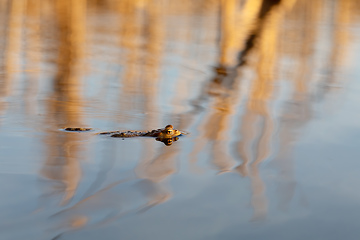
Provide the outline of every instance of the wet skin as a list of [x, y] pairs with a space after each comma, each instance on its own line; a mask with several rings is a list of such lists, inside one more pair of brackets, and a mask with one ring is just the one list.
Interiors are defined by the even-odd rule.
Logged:
[[[110, 135], [110, 137], [126, 138], [137, 137], [155, 137], [157, 141], [161, 141], [162, 142], [166, 145], [171, 145], [173, 141], [177, 141], [179, 135], [180, 137], [183, 133], [181, 131], [174, 129], [172, 125], [168, 125], [164, 128], [150, 131], [122, 131], [101, 132], [97, 134], [104, 135]], [[89, 131], [92, 129], [90, 128], [83, 128], [75, 127], [73, 128], [69, 127], [64, 129], [66, 131], [74, 131], [78, 132], [83, 131]]]

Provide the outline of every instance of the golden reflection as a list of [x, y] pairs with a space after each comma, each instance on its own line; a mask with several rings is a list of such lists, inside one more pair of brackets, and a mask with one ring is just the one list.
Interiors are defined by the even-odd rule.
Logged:
[[[254, 208], [254, 212], [253, 219], [263, 219], [267, 214], [267, 201], [265, 193], [265, 185], [260, 176], [259, 171], [259, 165], [271, 156], [272, 147], [272, 138], [274, 130], [273, 116], [271, 116], [269, 106], [272, 100], [275, 76], [274, 67], [277, 62], [277, 55], [276, 57], [278, 38], [278, 29], [285, 12], [289, 10], [295, 1], [282, 1], [278, 3], [271, 4], [264, 1], [259, 12], [259, 19], [253, 33], [257, 38], [257, 51], [258, 61], [256, 65], [256, 76], [253, 82], [245, 112], [243, 117], [239, 135], [242, 136], [238, 144], [237, 150], [243, 161], [236, 169], [244, 176], [249, 176], [252, 184], [252, 204]], [[249, 173], [247, 165], [251, 164], [251, 170]]]
[[[86, 0], [81, 0], [77, 1], [73, 4], [71, 0], [65, 1], [60, 0], [56, 1], [57, 21], [59, 29], [58, 40], [59, 38], [58, 53], [58, 58], [57, 63], [59, 67], [55, 80], [55, 85], [56, 91], [66, 94], [64, 100], [70, 99], [70, 100], [75, 102], [75, 105], [69, 106], [69, 113], [76, 115], [78, 115], [79, 111], [77, 111], [79, 107], [81, 96], [81, 92], [82, 80], [80, 76], [83, 74], [84, 68], [83, 64], [85, 41], [85, 28], [86, 30], [85, 20]], [[76, 123], [76, 117], [75, 115], [74, 123], [71, 119], [70, 124]]]
[[234, 41], [235, 39], [231, 36], [234, 36], [235, 29], [236, 19], [236, 12], [239, 12], [236, 8], [238, 0], [222, 0], [220, 5], [221, 13], [221, 33], [222, 37], [221, 38], [222, 40], [220, 46], [221, 52], [219, 61], [221, 65], [225, 66], [229, 66], [234, 65], [230, 62], [227, 61], [230, 59], [228, 56], [229, 53], [233, 54], [235, 50], [231, 48], [234, 46]]
[[234, 50], [236, 49], [234, 45], [237, 41], [237, 31], [234, 31], [236, 24], [236, 20], [239, 18], [240, 12], [236, 10], [238, 1], [228, 0], [220, 1], [220, 50], [218, 60], [218, 65], [214, 69], [214, 76], [205, 87], [202, 94], [211, 96], [215, 99], [212, 104], [211, 109], [204, 117], [198, 128], [200, 133], [199, 137], [195, 141], [195, 145], [191, 154], [190, 162], [193, 166], [197, 159], [198, 154], [205, 149], [206, 145], [210, 144], [210, 160], [215, 167], [220, 173], [230, 171], [235, 163], [231, 156], [227, 152], [226, 148], [228, 139], [227, 136], [230, 135], [231, 127], [229, 121], [234, 111], [234, 107], [237, 103], [237, 91], [239, 86], [236, 66], [234, 63]]
[[347, 52], [343, 48], [349, 45], [351, 36], [350, 35], [351, 31], [345, 27], [351, 24], [352, 16], [352, 12], [354, 8], [353, 1], [349, 0], [345, 0], [343, 1], [338, 1], [334, 4], [334, 8], [339, 10], [334, 12], [334, 21], [331, 42], [331, 53], [326, 68], [329, 72], [325, 82], [323, 84], [323, 89], [324, 93], [322, 95], [328, 92], [336, 89], [341, 86], [341, 82], [338, 82], [338, 78], [341, 79], [341, 77], [336, 74], [340, 69], [349, 63], [345, 62], [348, 58], [346, 58]]
[[[312, 112], [311, 99], [311, 93], [309, 87], [310, 83], [315, 79], [313, 75], [314, 67], [314, 58], [312, 49], [315, 43], [316, 24], [319, 20], [321, 12], [320, 2], [309, 2], [299, 1], [288, 15], [292, 17], [298, 16], [296, 26], [299, 32], [298, 36], [287, 34], [288, 40], [284, 44], [285, 49], [289, 48], [289, 53], [297, 59], [296, 65], [292, 66], [291, 77], [293, 81], [294, 91], [284, 108], [278, 124], [279, 126], [278, 132], [279, 149], [272, 163], [278, 172], [278, 178], [282, 180], [277, 187], [277, 193], [279, 200], [278, 207], [285, 211], [294, 197], [296, 189], [296, 182], [294, 174], [294, 162], [292, 158], [291, 144], [296, 140], [298, 130], [306, 124], [311, 118]], [[294, 49], [294, 41], [299, 42]], [[302, 38], [300, 42], [293, 37]]]
[[[56, 181], [53, 191], [63, 195], [62, 204], [68, 203], [76, 193], [77, 187], [81, 179], [81, 170], [79, 161], [81, 157], [81, 147], [78, 142], [84, 136], [75, 134], [60, 134], [57, 130], [65, 125], [82, 125], [82, 106], [81, 77], [83, 73], [84, 44], [85, 34], [85, 18], [86, 2], [82, 0], [74, 2], [70, 1], [57, 0], [56, 5], [56, 11], [58, 31], [58, 46], [57, 71], [54, 82], [54, 90], [52, 95], [48, 101], [49, 105], [47, 110], [49, 123], [46, 124], [51, 126], [44, 141], [48, 145], [47, 154], [47, 159], [42, 169], [41, 174], [45, 177]], [[55, 186], [60, 182], [62, 187]]]
[[210, 156], [211, 162], [220, 173], [230, 171], [232, 167], [235, 163], [224, 148], [227, 146], [226, 141], [229, 128], [230, 127], [228, 122], [231, 115], [232, 102], [232, 98], [223, 98], [219, 97], [215, 104], [216, 109], [210, 112], [208, 116], [204, 119], [205, 122], [199, 126], [199, 131], [202, 133], [196, 141], [195, 144], [194, 149], [191, 155], [191, 161], [194, 162], [201, 150], [204, 150], [204, 147], [208, 144], [210, 144], [210, 150], [211, 154]]
[[8, 8], [9, 12], [8, 12], [6, 25], [7, 25], [5, 37], [5, 46], [3, 58], [3, 65], [4, 77], [1, 77], [0, 84], [0, 96], [5, 97], [9, 96], [12, 92], [14, 83], [17, 79], [15, 79], [18, 75], [21, 69], [20, 58], [22, 38], [22, 32], [24, 19], [24, 15], [26, 6], [26, 1], [10, 1]]
[[24, 96], [26, 107], [26, 111], [28, 115], [34, 114], [38, 112], [36, 104], [36, 98], [37, 98], [40, 74], [41, 54], [41, 28], [40, 30], [41, 22], [41, 0], [32, 0], [31, 4], [27, 4], [27, 21], [25, 22], [26, 34], [26, 61], [27, 81], [23, 84], [25, 85]]
[[140, 64], [141, 60], [140, 49], [142, 18], [140, 6], [138, 6], [138, 1], [126, 0], [124, 1], [118, 1], [118, 9], [120, 14], [120, 35], [119, 40], [120, 46], [124, 51], [124, 70], [121, 78], [119, 78], [123, 86], [120, 90], [119, 96], [120, 108], [124, 111], [129, 111], [137, 106], [136, 100], [139, 96], [138, 90], [140, 86], [139, 82], [142, 70]]
[[[144, 52], [144, 62], [141, 66], [142, 72], [140, 79], [139, 92], [143, 97], [143, 111], [148, 113], [148, 117], [144, 121], [143, 126], [149, 127], [158, 124], [159, 119], [156, 98], [161, 93], [159, 90], [159, 85], [162, 55], [164, 50], [165, 38], [165, 25], [164, 12], [166, 4], [160, 0], [151, 1], [143, 1], [144, 12], [143, 27], [143, 39], [145, 43], [143, 48]], [[164, 202], [171, 198], [172, 194], [163, 182], [167, 178], [176, 172], [176, 166], [173, 157], [176, 156], [179, 150], [175, 145], [170, 148], [161, 148], [160, 152], [155, 152], [153, 143], [148, 142], [144, 142], [142, 155], [139, 163], [135, 170], [137, 177], [147, 183], [146, 188], [142, 187], [144, 196], [148, 199], [147, 206], [142, 209], [145, 210], [151, 207]], [[161, 140], [167, 146], [172, 144], [177, 138]]]
[[[238, 101], [239, 80], [242, 75], [241, 68], [253, 66], [249, 59], [255, 56], [259, 59], [254, 68], [256, 76], [253, 82], [245, 112], [241, 124], [240, 131], [241, 141], [239, 141], [237, 151], [243, 162], [236, 168], [242, 175], [250, 177], [252, 183], [254, 215], [255, 219], [263, 218], [267, 211], [267, 203], [264, 190], [265, 186], [260, 177], [258, 170], [259, 164], [270, 156], [271, 142], [274, 128], [273, 120], [267, 107], [272, 96], [274, 82], [274, 73], [273, 69], [276, 62], [276, 55], [278, 27], [284, 14], [292, 5], [295, 1], [272, 2], [264, 1], [260, 4], [256, 1], [245, 4], [246, 8], [252, 11], [245, 11], [241, 14], [235, 11], [237, 4], [233, 1], [223, 1], [221, 7], [221, 34], [219, 66], [215, 68], [215, 76], [208, 86], [208, 94], [215, 98], [212, 105], [212, 114], [205, 118], [204, 123], [200, 124], [199, 130], [203, 133], [196, 141], [191, 162], [194, 162], [199, 152], [203, 150], [207, 141], [212, 142], [210, 159], [220, 172], [230, 171], [234, 165], [234, 161], [231, 156], [227, 154], [226, 143], [231, 132], [230, 118], [234, 112], [234, 107]], [[244, 31], [235, 31], [236, 19], [242, 19], [244, 24], [249, 24], [243, 27]], [[238, 56], [235, 60], [234, 45], [238, 41]], [[251, 163], [251, 172], [246, 166]]]
[[[155, 101], [158, 94], [158, 84], [159, 78], [158, 73], [161, 61], [161, 54], [164, 35], [163, 36], [162, 2], [159, 0], [157, 5], [154, 1], [148, 7], [145, 0], [142, 6], [133, 1], [119, 2], [122, 16], [121, 33], [125, 37], [121, 39], [122, 47], [128, 50], [126, 57], [126, 67], [122, 82], [123, 86], [122, 91], [119, 95], [119, 100], [129, 102], [128, 96], [132, 99], [136, 96], [143, 96], [142, 106], [144, 112], [149, 112], [148, 116], [143, 125], [147, 128], [151, 126], [157, 125], [158, 120]], [[167, 201], [172, 195], [163, 182], [168, 177], [176, 171], [175, 159], [171, 159], [179, 153], [174, 147], [162, 149], [156, 153], [159, 155], [154, 157], [154, 145], [152, 141], [144, 141], [143, 154], [141, 161], [136, 168], [136, 174], [139, 181], [132, 190], [128, 190], [123, 193], [112, 195], [113, 189], [122, 187], [124, 182], [120, 181], [109, 185], [96, 192], [96, 186], [101, 186], [102, 178], [98, 178], [84, 196], [83, 200], [74, 206], [54, 215], [54, 219], [68, 219], [72, 228], [91, 222], [92, 214], [99, 212], [107, 211], [106, 206], [112, 206], [113, 209], [108, 218], [101, 222], [97, 222], [96, 225], [112, 221], [126, 213], [122, 208], [127, 208], [127, 205], [121, 199], [128, 195], [133, 190], [141, 193], [147, 202], [137, 209], [140, 211], [144, 211], [156, 205]], [[139, 15], [139, 8], [146, 6], [144, 23], [146, 27], [140, 30], [141, 23], [137, 22]], [[135, 39], [142, 39], [142, 33], [144, 33], [143, 37], [146, 41], [144, 48], [144, 61], [138, 55], [140, 46]], [[107, 196], [109, 193], [113, 199], [103, 206], [98, 204], [99, 199]], [[163, 141], [165, 145], [170, 145], [179, 138], [174, 138], [166, 141]], [[121, 104], [121, 110], [125, 112], [130, 105], [126, 104]], [[73, 224], [73, 219], [80, 219], [80, 224]]]

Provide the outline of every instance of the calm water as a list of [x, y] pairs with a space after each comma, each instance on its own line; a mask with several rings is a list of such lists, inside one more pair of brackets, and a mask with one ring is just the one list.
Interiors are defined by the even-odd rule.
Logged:
[[[154, 1], [38, 0], [0, 0], [0, 213], [0, 240], [12, 240], [153, 239], [159, 240], [208, 239], [296, 239], [360, 239], [360, 80], [360, 4], [358, 0], [321, 0], [317, 1], [295, 0]], [[190, 133], [169, 146], [150, 138], [119, 139], [96, 135], [98, 131], [119, 130], [152, 130], [168, 125]], [[65, 127], [91, 127], [95, 131], [79, 133], [60, 131]]]

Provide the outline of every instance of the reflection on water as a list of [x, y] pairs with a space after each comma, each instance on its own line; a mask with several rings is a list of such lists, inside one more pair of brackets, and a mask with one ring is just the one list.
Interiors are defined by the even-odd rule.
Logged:
[[[7, 218], [0, 217], [0, 231], [5, 231], [4, 237], [12, 236], [16, 239], [29, 234], [40, 239], [61, 239], [74, 230], [93, 230], [109, 226], [137, 213], [145, 214], [177, 200], [176, 191], [190, 194], [199, 182], [190, 187], [181, 179], [191, 178], [195, 175], [209, 182], [224, 176], [236, 176], [239, 182], [249, 181], [249, 199], [252, 211], [248, 220], [271, 219], [271, 212], [279, 210], [285, 211], [296, 202], [297, 182], [293, 150], [302, 130], [313, 120], [317, 105], [339, 93], [347, 80], [341, 77], [348, 67], [349, 46], [356, 42], [352, 29], [359, 26], [360, 7], [356, 0], [320, 1], [279, 0], [163, 1], [108, 1], [83, 0], [29, 1], [0, 1], [1, 33], [0, 128], [10, 130], [0, 132], [0, 138], [6, 148], [17, 149], [17, 144], [27, 150], [17, 153], [15, 167], [36, 159], [40, 165], [27, 172], [37, 180], [33, 187], [38, 195], [21, 203], [26, 205], [30, 215], [7, 212]], [[151, 130], [171, 123], [180, 129], [191, 133], [187, 136], [165, 143], [169, 148], [148, 139], [113, 139], [88, 133], [70, 133], [58, 131], [65, 126], [91, 127], [102, 130], [135, 129]], [[276, 180], [270, 183], [265, 181], [268, 177], [261, 172], [265, 162], [276, 175]], [[44, 235], [31, 229], [35, 223], [43, 225]], [[20, 192], [10, 198], [20, 198], [23, 186], [13, 185]], [[29, 138], [34, 146], [28, 149], [24, 139]], [[181, 209], [171, 209], [172, 214], [181, 215]], [[5, 142], [9, 136], [14, 136], [14, 142]], [[6, 166], [7, 160], [1, 160], [0, 165]], [[220, 196], [218, 206], [224, 205]], [[0, 201], [1, 210], [6, 205]], [[1, 174], [8, 174], [5, 167]], [[207, 176], [215, 171], [218, 175]], [[4, 153], [3, 157], [12, 158]]]

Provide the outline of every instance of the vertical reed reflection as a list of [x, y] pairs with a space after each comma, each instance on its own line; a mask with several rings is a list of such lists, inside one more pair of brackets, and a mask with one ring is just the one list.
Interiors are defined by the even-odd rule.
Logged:
[[53, 94], [49, 96], [46, 123], [50, 128], [44, 141], [48, 147], [46, 161], [40, 173], [46, 178], [54, 180], [53, 191], [59, 194], [63, 195], [62, 204], [66, 204], [74, 196], [81, 177], [81, 170], [79, 161], [81, 157], [81, 147], [78, 142], [84, 135], [70, 134], [60, 134], [57, 130], [65, 125], [74, 126], [83, 126], [82, 114], [83, 116], [82, 103], [81, 78], [84, 70], [83, 61], [84, 55], [85, 23], [86, 0], [81, 0], [74, 2], [70, 0], [67, 1], [59, 0], [56, 3], [55, 14], [58, 30], [57, 72], [55, 76], [54, 83]]
[[240, 13], [236, 9], [236, 1], [220, 1], [220, 52], [218, 61], [218, 65], [214, 69], [214, 76], [204, 88], [205, 95], [213, 96], [214, 100], [211, 106], [211, 110], [207, 112], [199, 126], [200, 135], [195, 141], [194, 151], [191, 154], [191, 162], [195, 162], [199, 153], [204, 150], [205, 145], [210, 144], [210, 160], [219, 172], [226, 172], [230, 170], [234, 164], [234, 162], [225, 149], [228, 140], [227, 136], [231, 126], [228, 121], [234, 110], [234, 106], [237, 102], [237, 91], [238, 87], [237, 70], [230, 65], [233, 58], [228, 56], [229, 50], [234, 48], [233, 43], [237, 41], [235, 31], [236, 19]]
[[120, 90], [119, 96], [120, 106], [123, 111], [129, 111], [134, 108], [136, 108], [136, 100], [139, 96], [137, 91], [139, 87], [139, 81], [141, 70], [139, 65], [141, 57], [139, 48], [141, 39], [141, 17], [140, 10], [139, 1], [124, 0], [126, 1], [119, 1], [118, 9], [121, 17], [120, 20], [120, 47], [125, 51], [124, 55], [125, 59], [124, 64], [125, 69], [124, 70], [123, 77], [119, 79], [123, 86]]
[[[243, 138], [237, 144], [237, 150], [243, 159], [243, 163], [236, 168], [243, 175], [249, 175], [252, 185], [252, 204], [254, 208], [253, 219], [261, 219], [265, 217], [267, 213], [267, 200], [265, 194], [265, 185], [260, 176], [259, 169], [260, 163], [269, 158], [273, 149], [272, 142], [272, 137], [274, 129], [274, 123], [273, 116], [271, 116], [269, 106], [272, 100], [275, 75], [274, 70], [274, 65], [278, 62], [276, 54], [277, 48], [278, 27], [284, 14], [292, 5], [295, 1], [263, 1], [259, 13], [259, 19], [255, 26], [254, 31], [249, 40], [256, 39], [258, 57], [258, 61], [256, 65], [256, 76], [253, 82], [245, 112], [243, 116], [242, 124], [239, 135]], [[243, 54], [239, 57], [241, 66], [246, 59]], [[250, 175], [247, 169], [247, 164], [251, 164], [251, 168]], [[246, 44], [250, 46], [255, 44]]]
[[[53, 215], [51, 219], [65, 219], [72, 223], [74, 219], [80, 219], [82, 224], [81, 227], [89, 226], [94, 227], [113, 221], [133, 210], [133, 202], [138, 202], [140, 197], [133, 197], [134, 192], [139, 192], [143, 197], [146, 202], [134, 211], [144, 211], [158, 204], [165, 202], [171, 197], [171, 193], [162, 182], [177, 170], [173, 158], [177, 153], [176, 148], [161, 148], [154, 157], [154, 141], [145, 141], [142, 148], [142, 156], [139, 164], [136, 168], [136, 175], [138, 180], [128, 179], [109, 184], [99, 190], [95, 188], [102, 186], [103, 182], [105, 178], [101, 177], [96, 178], [94, 182], [81, 200], [73, 206]], [[123, 91], [119, 95], [120, 102], [124, 100], [128, 102], [127, 96], [131, 98], [134, 103], [139, 104], [136, 108], [141, 108], [141, 110], [148, 113], [143, 125], [147, 129], [152, 127], [158, 125], [158, 117], [156, 100], [158, 93], [159, 70], [161, 67], [161, 55], [164, 35], [163, 34], [163, 21], [162, 16], [164, 12], [161, 1], [153, 2], [148, 6], [146, 4], [139, 6], [137, 2], [131, 1], [127, 2], [125, 1], [120, 3], [123, 23], [121, 24], [122, 32], [122, 47], [127, 51], [126, 66], [123, 83], [124, 84]], [[128, 181], [135, 181], [134, 188], [119, 191], [114, 190], [121, 189], [126, 185]], [[145, 20], [137, 22], [132, 21], [138, 18], [139, 9], [143, 10]], [[139, 43], [132, 40], [137, 39], [142, 39], [142, 33], [146, 43], [141, 51]], [[63, 224], [61, 228], [71, 229], [76, 228], [75, 224]], [[97, 214], [107, 214], [105, 218], [101, 220], [95, 220]], [[129, 111], [128, 106], [121, 105], [121, 111]], [[144, 24], [145, 29], [138, 29]], [[141, 59], [138, 53], [143, 53]], [[123, 31], [127, 29], [130, 31]], [[128, 203], [126, 199], [130, 200]]]
[[[290, 32], [284, 34], [288, 40], [282, 42], [284, 47], [289, 47], [291, 56], [298, 60], [291, 68], [290, 77], [294, 90], [290, 98], [285, 104], [279, 123], [279, 149], [272, 163], [276, 168], [278, 172], [278, 176], [281, 180], [277, 187], [277, 195], [279, 199], [278, 205], [280, 209], [286, 210], [288, 206], [294, 198], [296, 186], [297, 186], [294, 171], [294, 162], [292, 156], [292, 143], [296, 141], [300, 132], [298, 131], [307, 124], [312, 117], [312, 111], [311, 92], [309, 87], [311, 83], [315, 78], [314, 74], [315, 58], [313, 49], [317, 32], [317, 28], [316, 23], [318, 23], [322, 9], [319, 2], [310, 2], [300, 1], [294, 6], [294, 10], [290, 16], [296, 16], [297, 21], [296, 23], [298, 34], [293, 36]], [[297, 38], [301, 38], [300, 42]]]
[[320, 98], [323, 98], [325, 94], [336, 89], [341, 86], [341, 82], [338, 82], [338, 78], [341, 78], [341, 76], [336, 76], [339, 74], [341, 67], [346, 66], [346, 59], [347, 52], [344, 48], [348, 46], [350, 42], [350, 31], [345, 27], [350, 25], [352, 21], [352, 11], [357, 8], [354, 5], [354, 1], [350, 0], [343, 1], [337, 1], [333, 3], [333, 8], [331, 9], [333, 16], [333, 26], [331, 42], [331, 53], [325, 68], [328, 72], [329, 70], [328, 75], [323, 83], [322, 89], [320, 89]]
[[[144, 37], [144, 59], [142, 67], [142, 73], [140, 86], [139, 90], [144, 99], [142, 100], [144, 112], [148, 112], [146, 120], [144, 118], [143, 126], [148, 129], [160, 123], [158, 115], [158, 104], [157, 99], [159, 95], [159, 80], [162, 78], [159, 72], [162, 68], [161, 64], [165, 41], [165, 23], [164, 14], [166, 5], [160, 0], [153, 1], [144, 3], [144, 27], [143, 31]], [[170, 190], [164, 185], [163, 181], [177, 171], [174, 158], [177, 154], [179, 150], [175, 147], [169, 148], [162, 148], [157, 152], [154, 151], [154, 142], [147, 141], [143, 143], [143, 149], [141, 158], [139, 163], [135, 170], [136, 174], [139, 179], [143, 179], [138, 185], [139, 189], [148, 200], [147, 205], [142, 209], [145, 210], [156, 205], [167, 201], [171, 196]]]
[[[140, 104], [136, 106], [148, 115], [142, 124], [145, 129], [150, 129], [154, 126], [159, 125], [157, 98], [159, 94], [159, 85], [162, 55], [164, 43], [164, 25], [165, 21], [163, 15], [165, 10], [163, 1], [146, 1], [141, 3], [134, 1], [124, 1], [119, 3], [119, 8], [121, 15], [121, 47], [126, 50], [126, 67], [122, 80], [123, 87], [122, 91], [119, 95], [123, 112], [129, 110], [133, 104]], [[148, 206], [150, 207], [167, 200], [171, 195], [161, 182], [167, 177], [175, 172], [175, 166], [170, 156], [175, 154], [174, 148], [169, 153], [169, 149], [161, 150], [159, 156], [155, 157], [154, 142], [147, 141], [142, 144], [142, 151], [139, 164], [136, 168], [137, 178], [142, 179], [137, 185], [140, 190], [148, 200]]]
[[27, 18], [25, 23], [26, 33], [26, 48], [25, 52], [26, 56], [26, 69], [28, 72], [26, 79], [24, 83], [25, 87], [24, 93], [25, 105], [25, 110], [27, 115], [32, 115], [37, 113], [37, 107], [36, 102], [38, 90], [40, 74], [41, 56], [41, 25], [41, 0], [32, 0], [31, 3], [27, 4]]
[[[26, 1], [10, 1], [7, 7], [3, 8], [8, 10], [7, 17], [5, 22], [6, 26], [5, 31], [4, 54], [2, 57], [3, 65], [2, 67], [4, 76], [0, 78], [0, 97], [5, 98], [12, 94], [14, 82], [16, 81], [21, 68], [20, 60], [21, 46], [23, 23], [26, 4]], [[1, 105], [0, 108], [1, 111]]]
[[[274, 81], [274, 73], [273, 69], [277, 59], [275, 54], [277, 46], [277, 29], [285, 12], [290, 9], [294, 1], [267, 1], [247, 3], [243, 13], [235, 10], [237, 5], [234, 1], [222, 1], [220, 8], [221, 35], [219, 65], [215, 69], [215, 76], [208, 85], [208, 94], [216, 99], [212, 105], [212, 114], [205, 118], [204, 123], [200, 124], [200, 130], [204, 134], [199, 138], [214, 142], [211, 157], [213, 162], [220, 172], [230, 171], [234, 164], [231, 156], [227, 154], [226, 145], [225, 135], [231, 135], [229, 120], [239, 99], [239, 86], [243, 68], [254, 68], [256, 76], [253, 81], [245, 111], [242, 118], [239, 136], [243, 136], [237, 144], [236, 150], [242, 158], [243, 163], [236, 168], [243, 176], [249, 176], [252, 184], [252, 202], [254, 209], [254, 219], [266, 217], [267, 207], [267, 201], [265, 195], [265, 186], [260, 176], [258, 168], [260, 163], [269, 157], [271, 153], [271, 142], [274, 128], [274, 124], [268, 108], [272, 96]], [[192, 154], [193, 158], [204, 148], [205, 140], [197, 141]], [[239, 34], [235, 29], [237, 19], [242, 19], [247, 24]], [[258, 62], [254, 65], [248, 59], [258, 57]], [[228, 52], [233, 53], [236, 48], [239, 55], [236, 62], [235, 54], [229, 55]], [[251, 170], [249, 173], [246, 166], [251, 163]], [[234, 48], [234, 42], [238, 42], [238, 47]]]

